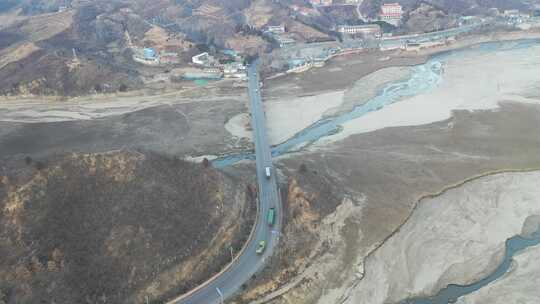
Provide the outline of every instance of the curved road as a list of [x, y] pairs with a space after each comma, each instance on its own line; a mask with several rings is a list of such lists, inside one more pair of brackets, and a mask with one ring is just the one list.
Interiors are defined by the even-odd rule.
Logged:
[[367, 19], [363, 16], [361, 11], [361, 7], [364, 1], [365, 0], [359, 0], [356, 6], [356, 10], [358, 15], [358, 18], [364, 22], [367, 22]]
[[[254, 235], [242, 253], [229, 268], [206, 284], [168, 303], [171, 304], [209, 304], [220, 303], [225, 299], [231, 296], [240, 289], [242, 285], [250, 279], [256, 272], [262, 268], [267, 258], [272, 255], [273, 248], [277, 245], [281, 225], [282, 211], [275, 172], [272, 163], [271, 152], [266, 130], [266, 121], [259, 85], [260, 81], [257, 69], [258, 59], [248, 67], [248, 81], [253, 133], [253, 139], [255, 144], [257, 175], [259, 194], [259, 212]], [[275, 225], [271, 228], [267, 223], [267, 212], [272, 207], [276, 209], [276, 218]], [[256, 249], [261, 239], [267, 242], [266, 249], [262, 255], [256, 254]], [[271, 178], [266, 178], [265, 167], [272, 168]]]

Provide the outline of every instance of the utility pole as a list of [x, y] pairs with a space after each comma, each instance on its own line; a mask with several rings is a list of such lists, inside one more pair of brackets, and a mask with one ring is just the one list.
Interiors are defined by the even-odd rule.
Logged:
[[222, 292], [221, 291], [217, 286], [216, 289], [216, 290], [220, 297], [221, 304], [224, 304], [224, 297]]

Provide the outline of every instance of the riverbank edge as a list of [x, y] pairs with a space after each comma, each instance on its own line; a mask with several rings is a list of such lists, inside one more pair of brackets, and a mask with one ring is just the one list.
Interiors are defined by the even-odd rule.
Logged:
[[[508, 31], [502, 31], [492, 32], [485, 34], [477, 34], [469, 35], [448, 45], [439, 45], [412, 51], [404, 50], [374, 51], [380, 54], [390, 56], [408, 58], [427, 56], [424, 61], [418, 64], [410, 65], [393, 65], [374, 69], [368, 73], [368, 75], [382, 69], [390, 67], [409, 66], [414, 66], [425, 63], [433, 56], [450, 51], [457, 50], [485, 43], [535, 39], [540, 39], [540, 29], [532, 29], [534, 30]], [[361, 55], [368, 52], [367, 50], [352, 50], [350, 51], [335, 54], [329, 57], [327, 63], [339, 57], [354, 55]], [[293, 76], [299, 73], [292, 73], [281, 72], [265, 77], [264, 80], [271, 80], [279, 78], [284, 78]], [[319, 70], [325, 67], [314, 67], [307, 70]]]
[[[540, 166], [536, 167], [524, 168], [511, 168], [491, 170], [471, 176], [460, 181], [448, 185], [435, 192], [421, 194], [418, 199], [414, 200], [414, 204], [406, 219], [389, 235], [379, 244], [372, 249], [366, 256], [363, 261], [364, 267], [367, 267], [367, 260], [391, 238], [395, 235], [400, 232], [404, 225], [410, 220], [412, 216], [423, 202], [428, 199], [433, 199], [445, 194], [446, 193], [451, 190], [456, 189], [467, 184], [481, 179], [487, 177], [511, 173], [523, 173], [540, 172]], [[491, 268], [496, 268], [501, 262], [505, 255], [501, 255], [496, 252], [491, 255], [490, 265], [476, 278], [470, 278], [468, 281], [474, 282], [479, 280], [488, 275], [492, 272]], [[437, 294], [447, 286], [440, 287], [440, 285], [436, 291], [431, 294], [422, 294], [414, 295], [408, 298], [423, 298], [432, 296]], [[364, 278], [360, 278], [356, 283]]]
[[[467, 41], [470, 42], [459, 46], [454, 45], [447, 47], [436, 47], [432, 49], [429, 49], [427, 53], [412, 51], [404, 51], [415, 57], [419, 57], [423, 59], [421, 62], [413, 64], [401, 64], [382, 67], [371, 70], [370, 72], [356, 81], [358, 81], [367, 76], [379, 71], [390, 68], [403, 68], [419, 66], [428, 62], [435, 57], [449, 52], [458, 51], [488, 43], [520, 41], [535, 40], [540, 39], [540, 31], [532, 33], [528, 32], [527, 33], [519, 32], [526, 35], [514, 35], [498, 37], [496, 32], [492, 36], [497, 36], [497, 39], [485, 39], [481, 41]], [[307, 126], [294, 134], [287, 139], [271, 146], [274, 147], [278, 146], [297, 136], [299, 134], [323, 121], [333, 119], [348, 111], [343, 110], [337, 111], [325, 111], [322, 115], [321, 119]], [[401, 81], [408, 78], [401, 78], [403, 79], [389, 81], [381, 85], [377, 88], [374, 91], [371, 98], [378, 96], [384, 87], [395, 81]], [[369, 99], [364, 102], [356, 104], [352, 106], [351, 110], [368, 102]], [[317, 93], [317, 95], [333, 92], [332, 90], [328, 90]], [[310, 146], [315, 142], [312, 142], [302, 147], [305, 148]], [[394, 54], [403, 57], [403, 53], [399, 52]], [[398, 102], [408, 97], [403, 97], [394, 102]]]
[[[432, 199], [442, 195], [449, 191], [460, 187], [468, 183], [487, 177], [501, 174], [512, 173], [527, 173], [540, 171], [540, 164], [539, 167], [506, 169], [500, 169], [488, 171], [463, 179], [460, 181], [448, 185], [435, 192], [430, 192], [422, 194], [413, 202], [415, 202], [407, 218], [389, 235], [379, 244], [376, 245], [365, 257], [361, 263], [366, 266], [366, 261], [392, 237], [399, 232], [404, 225], [408, 222], [423, 200], [428, 199]], [[290, 284], [285, 284], [282, 288], [265, 295], [254, 303], [259, 304], [266, 303], [281, 296], [282, 296], [294, 288], [299, 284], [303, 282], [304, 273], [300, 273], [292, 280]], [[349, 291], [359, 284], [359, 282], [366, 277], [362, 276], [351, 281], [352, 282], [343, 289]], [[350, 298], [350, 294], [346, 294], [341, 297], [339, 303], [343, 303]], [[486, 271], [482, 272], [481, 277], [484, 277], [490, 273], [487, 269]], [[493, 264], [500, 264], [500, 260], [498, 261], [492, 261]], [[431, 295], [418, 295], [422, 297], [428, 297]], [[442, 288], [433, 293], [437, 294]]]

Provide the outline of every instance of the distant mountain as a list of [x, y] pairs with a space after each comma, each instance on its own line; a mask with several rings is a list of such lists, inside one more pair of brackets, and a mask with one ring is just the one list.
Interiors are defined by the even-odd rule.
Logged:
[[[31, 94], [74, 95], [141, 88], [145, 82], [143, 75], [166, 71], [155, 68], [151, 73], [133, 60], [134, 48], [162, 46], [171, 39], [176, 40], [182, 64], [187, 65], [192, 55], [203, 49], [233, 49], [238, 52], [251, 55], [272, 49], [271, 42], [262, 36], [262, 29], [268, 25], [285, 25], [297, 41], [302, 42], [327, 40], [335, 25], [362, 23], [355, 9], [350, 6], [338, 6], [323, 8], [314, 8], [303, 0], [67, 0], [0, 0], [0, 94], [7, 95]], [[454, 26], [460, 15], [481, 15], [493, 6], [502, 9], [526, 9], [533, 3], [539, 3], [539, 0], [364, 0], [361, 9], [364, 16], [376, 17], [383, 2], [400, 2], [405, 10], [404, 24], [397, 33], [430, 31]]]
[[[271, 0], [72, 0], [5, 0], [1, 1], [0, 23], [0, 94], [15, 95], [26, 94], [74, 95], [103, 91], [112, 92], [122, 89], [140, 88], [144, 82], [141, 77], [141, 65], [132, 61], [133, 49], [131, 43], [139, 48], [158, 45], [153, 39], [165, 41], [172, 39], [186, 42], [182, 47], [183, 64], [189, 63], [197, 45], [206, 45], [216, 48], [232, 48], [242, 53], [252, 53], [266, 49], [270, 44], [260, 36], [262, 27], [270, 23], [278, 24], [290, 21], [288, 7]], [[253, 31], [239, 31], [250, 22], [256, 25]], [[162, 34], [163, 37], [146, 37], [151, 29]], [[184, 50], [191, 45], [194, 51]]]

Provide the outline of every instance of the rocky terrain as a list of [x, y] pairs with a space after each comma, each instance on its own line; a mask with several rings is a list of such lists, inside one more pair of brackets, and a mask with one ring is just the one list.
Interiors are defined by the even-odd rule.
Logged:
[[[269, 50], [270, 42], [262, 38], [262, 30], [266, 25], [285, 24], [299, 41], [325, 39], [326, 35], [289, 17], [288, 5], [267, 0], [255, 1], [245, 0], [223, 1], [212, 0], [194, 1], [180, 1], [164, 0], [150, 2], [139, 0], [119, 0], [109, 1], [99, 0], [95, 1], [16, 1], [4, 4], [0, 14], [0, 95], [16, 96], [21, 95], [49, 95], [66, 96], [85, 95], [91, 93], [107, 93], [151, 87], [155, 75], [160, 75], [166, 79], [171, 78], [168, 74], [173, 67], [184, 67], [190, 63], [193, 55], [208, 50], [213, 51], [226, 48], [248, 55]], [[180, 59], [180, 63], [157, 67], [144, 66], [132, 60], [134, 45], [138, 47], [167, 47], [168, 52], [176, 52]], [[161, 32], [160, 38], [152, 32]]]
[[423, 3], [416, 8], [408, 12], [404, 22], [404, 31], [408, 33], [423, 32], [430, 32], [453, 27], [458, 26], [458, 21], [456, 17], [450, 15], [444, 11], [436, 8], [434, 6], [424, 3]]
[[[112, 43], [120, 47], [125, 43], [123, 23], [125, 23], [127, 30], [131, 30], [135, 38], [137, 33], [144, 34], [150, 27], [135, 15], [110, 12], [112, 20], [108, 19], [96, 20], [97, 16], [104, 13], [93, 7], [83, 6], [77, 10], [49, 13], [32, 16], [24, 16], [1, 29], [0, 36], [9, 34], [10, 40], [5, 42], [1, 49], [0, 70], [1, 79], [0, 86], [2, 95], [56, 95], [67, 96], [82, 92], [96, 92], [125, 90], [139, 86], [141, 81], [135, 68], [129, 64], [129, 54], [114, 51]], [[18, 14], [23, 14], [19, 9]]]
[[[117, 92], [151, 87], [162, 88], [158, 83], [162, 82], [177, 89], [183, 86], [170, 84], [170, 69], [186, 67], [194, 54], [207, 50], [231, 49], [246, 55], [269, 52], [272, 48], [272, 43], [261, 35], [265, 26], [281, 24], [286, 26], [291, 36], [299, 43], [332, 40], [331, 31], [338, 24], [355, 24], [362, 23], [354, 6], [333, 6], [318, 10], [312, 9], [304, 2], [296, 0], [241, 0], [225, 1], [213, 0], [183, 1], [162, 0], [149, 2], [141, 0], [86, 1], [74, 0], [51, 1], [39, 0], [4, 1], [0, 9], [0, 95], [16, 96], [25, 95], [42, 95], [71, 96]], [[460, 16], [486, 14], [489, 8], [496, 7], [502, 10], [516, 8], [527, 9], [531, 6], [520, 0], [502, 1], [479, 1], [475, 0], [439, 1], [401, 0], [405, 10], [404, 24], [395, 33], [427, 32], [455, 26]], [[144, 47], [167, 46], [168, 50], [178, 53], [180, 63], [157, 67], [144, 66], [132, 60], [133, 46]], [[378, 0], [367, 0], [362, 2], [361, 13], [366, 16], [376, 17], [382, 2]], [[307, 10], [309, 14], [297, 14], [298, 7]], [[163, 33], [156, 37], [155, 32]]]
[[30, 157], [14, 157], [0, 161], [0, 250], [2, 257], [0, 264], [0, 301], [7, 303], [36, 303], [45, 301], [59, 303], [148, 303], [160, 303], [165, 299], [191, 289], [218, 271], [231, 260], [230, 248], [238, 252], [250, 232], [255, 209], [254, 198], [246, 193], [246, 181], [224, 175], [214, 169], [151, 153], [119, 151], [109, 153], [60, 155], [46, 159], [34, 160]]
[[[336, 179], [332, 178], [324, 172], [318, 172], [302, 164], [296, 169], [284, 171], [289, 178], [281, 185], [282, 191], [282, 199], [286, 212], [284, 216], [285, 221], [278, 251], [270, 260], [266, 267], [244, 286], [244, 292], [234, 299], [232, 303], [252, 303], [253, 300], [262, 298], [270, 292], [284, 286], [288, 283], [297, 281], [299, 276], [312, 264], [314, 258], [318, 257], [331, 246], [335, 238], [339, 237], [340, 230], [344, 225], [342, 214], [348, 212], [347, 207], [351, 202]], [[309, 295], [302, 296], [302, 300], [309, 300]], [[336, 225], [330, 230], [326, 229], [328, 225]], [[340, 211], [335, 210], [342, 202], [344, 206], [340, 206]], [[341, 216], [335, 216], [335, 212], [339, 212]]]

